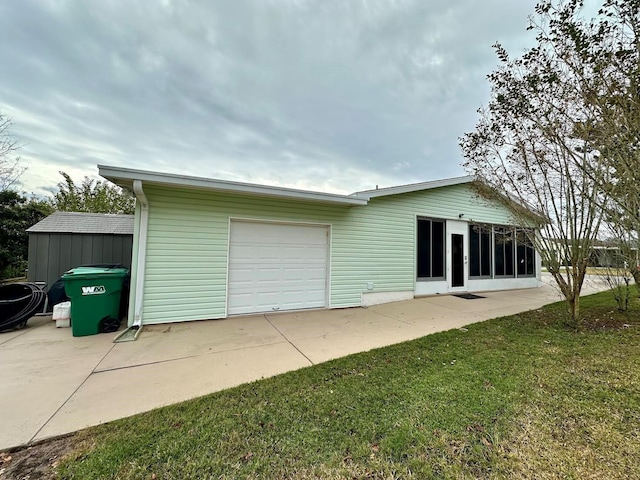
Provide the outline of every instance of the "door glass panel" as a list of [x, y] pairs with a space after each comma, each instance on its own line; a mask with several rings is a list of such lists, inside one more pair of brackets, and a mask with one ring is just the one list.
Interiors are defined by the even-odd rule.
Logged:
[[459, 234], [451, 234], [452, 244], [452, 287], [464, 287], [464, 236]]

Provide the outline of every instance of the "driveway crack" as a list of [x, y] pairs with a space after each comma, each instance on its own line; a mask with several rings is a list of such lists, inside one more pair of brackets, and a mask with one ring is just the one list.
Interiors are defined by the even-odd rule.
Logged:
[[264, 317], [267, 321], [285, 340], [308, 361], [311, 365], [315, 365], [315, 363], [304, 353], [290, 340], [283, 333], [277, 326], [273, 324], [267, 315], [265, 313]]

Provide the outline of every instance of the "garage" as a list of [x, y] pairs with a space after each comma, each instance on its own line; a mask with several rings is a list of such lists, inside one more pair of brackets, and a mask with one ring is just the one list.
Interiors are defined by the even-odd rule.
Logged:
[[327, 292], [329, 236], [328, 226], [322, 225], [309, 225], [231, 221], [230, 230], [228, 278], [228, 315], [256, 313], [314, 308], [322, 308], [327, 306]]

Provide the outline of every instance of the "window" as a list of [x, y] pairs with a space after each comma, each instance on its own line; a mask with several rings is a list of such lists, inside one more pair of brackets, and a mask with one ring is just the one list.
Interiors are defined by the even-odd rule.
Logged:
[[491, 235], [492, 229], [490, 225], [469, 225], [470, 265], [470, 277], [491, 277]]
[[445, 262], [444, 258], [445, 250], [445, 222], [440, 220], [432, 220], [419, 218], [417, 225], [417, 278], [444, 278], [444, 268]]
[[506, 227], [494, 227], [494, 271], [496, 277], [505, 276], [514, 276], [514, 232], [512, 228]]
[[517, 260], [517, 272], [518, 276], [531, 276], [535, 274], [535, 252], [530, 236], [534, 234], [533, 230], [516, 229]]

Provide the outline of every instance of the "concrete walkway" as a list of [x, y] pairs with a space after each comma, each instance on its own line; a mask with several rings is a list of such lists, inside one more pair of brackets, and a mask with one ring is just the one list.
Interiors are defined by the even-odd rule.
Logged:
[[[557, 291], [547, 283], [541, 288], [483, 293], [484, 299], [468, 300], [446, 295], [435, 296], [362, 308], [269, 314], [217, 320], [145, 326], [136, 342], [112, 343], [115, 333], [73, 338], [69, 328], [57, 329], [49, 317], [36, 317], [22, 330], [0, 334], [0, 450], [59, 435], [270, 376], [355, 353], [412, 339], [496, 317], [530, 310], [559, 299]], [[586, 294], [604, 288], [599, 282], [589, 282], [582, 293]]]

